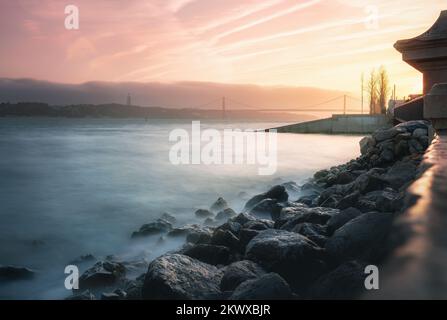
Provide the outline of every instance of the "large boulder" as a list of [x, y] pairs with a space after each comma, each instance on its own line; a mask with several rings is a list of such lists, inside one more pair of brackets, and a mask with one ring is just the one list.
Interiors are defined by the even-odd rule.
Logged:
[[188, 256], [209, 264], [216, 265], [224, 265], [228, 264], [230, 257], [230, 251], [228, 247], [223, 246], [219, 245], [201, 244], [197, 244], [191, 247], [190, 247], [183, 252], [184, 255]]
[[222, 291], [233, 291], [238, 285], [247, 280], [253, 279], [257, 278], [266, 273], [259, 265], [252, 261], [248, 260], [241, 260], [233, 263], [226, 267], [223, 276], [221, 280], [220, 287]]
[[269, 273], [264, 275], [257, 279], [248, 280], [240, 284], [235, 290], [229, 299], [232, 300], [278, 300], [293, 299], [294, 296], [289, 286], [285, 280], [279, 275], [275, 273]]
[[338, 261], [345, 261], [349, 259], [375, 260], [382, 258], [382, 254], [386, 251], [386, 240], [392, 224], [393, 219], [393, 215], [388, 213], [370, 212], [361, 215], [345, 224], [344, 226], [336, 230], [332, 237], [329, 238], [326, 243], [326, 249], [329, 255], [334, 259]]
[[278, 204], [277, 200], [268, 198], [262, 200], [251, 208], [248, 212], [250, 214], [254, 216], [259, 218], [270, 219], [275, 219], [279, 214], [282, 208], [282, 206]]
[[392, 188], [397, 190], [411, 181], [416, 177], [417, 168], [415, 164], [409, 161], [398, 161], [389, 169], [387, 173], [382, 176], [382, 179], [386, 181]]
[[166, 233], [172, 230], [172, 224], [169, 222], [165, 220], [161, 219], [157, 219], [156, 221], [146, 224], [142, 225], [139, 230], [132, 233], [132, 238], [136, 238], [146, 236], [155, 235], [163, 233]]
[[213, 217], [214, 215], [210, 210], [204, 209], [199, 209], [195, 211], [195, 216], [199, 218], [206, 218]]
[[79, 289], [86, 289], [98, 287], [108, 286], [113, 284], [124, 277], [126, 272], [126, 269], [123, 263], [112, 261], [99, 261], [94, 265], [82, 274], [79, 279]]
[[265, 199], [273, 199], [277, 201], [275, 202], [284, 202], [288, 200], [288, 195], [285, 187], [281, 185], [276, 185], [278, 186], [275, 186], [265, 193], [259, 194], [251, 198], [245, 205], [244, 210], [247, 211], [254, 207], [255, 205]]
[[374, 206], [374, 210], [377, 210], [383, 212], [396, 212], [401, 210], [404, 204], [403, 199], [403, 193], [398, 192], [391, 188], [387, 188], [379, 191], [374, 191], [369, 193], [362, 197], [362, 200], [371, 202]]
[[220, 197], [211, 205], [210, 209], [212, 212], [216, 212], [216, 213], [226, 209], [230, 207], [229, 206], [227, 202], [224, 198]]
[[354, 299], [359, 297], [362, 293], [366, 292], [364, 285], [366, 275], [364, 272], [366, 264], [358, 261], [349, 261], [339, 266], [334, 270], [324, 275], [317, 280], [315, 282], [311, 287], [308, 294], [308, 298], [320, 300], [323, 299]]
[[219, 211], [216, 216], [216, 220], [227, 220], [237, 215], [237, 214], [234, 210], [230, 208], [226, 208], [226, 209]]
[[213, 234], [210, 240], [210, 244], [221, 246], [225, 246], [233, 250], [238, 250], [240, 247], [239, 239], [231, 230], [217, 229]]
[[397, 134], [402, 133], [407, 131], [403, 128], [399, 127], [391, 127], [393, 128], [385, 129], [380, 129], [376, 131], [373, 133], [373, 137], [375, 140], [375, 141], [379, 143], [380, 142], [394, 138]]
[[304, 236], [315, 243], [319, 246], [324, 248], [325, 244], [327, 240], [327, 230], [326, 226], [316, 224], [308, 223], [301, 223], [297, 225], [290, 231], [300, 234]]
[[262, 231], [249, 242], [246, 248], [245, 257], [250, 260], [257, 262], [268, 271], [276, 272], [282, 276], [293, 286], [301, 289], [312, 281], [322, 273], [325, 269], [324, 256], [324, 250], [320, 248], [313, 242], [299, 234], [282, 230], [269, 229], [269, 230]]
[[276, 221], [275, 224], [275, 228], [290, 231], [298, 224], [303, 223], [308, 223], [319, 224], [323, 225], [335, 214], [339, 212], [339, 210], [330, 208], [320, 207], [313, 207], [315, 208], [310, 208], [299, 210], [293, 215], [289, 213], [283, 216], [283, 218]]
[[337, 213], [331, 216], [326, 225], [328, 234], [332, 234], [338, 229], [344, 225], [351, 220], [361, 215], [362, 213], [361, 211], [355, 208], [351, 207], [340, 211]]
[[184, 300], [203, 299], [211, 296], [220, 294], [219, 284], [222, 276], [218, 269], [213, 266], [184, 255], [176, 254], [167, 254], [156, 259], [150, 264], [144, 280], [142, 291], [142, 297], [145, 299], [180, 299]]

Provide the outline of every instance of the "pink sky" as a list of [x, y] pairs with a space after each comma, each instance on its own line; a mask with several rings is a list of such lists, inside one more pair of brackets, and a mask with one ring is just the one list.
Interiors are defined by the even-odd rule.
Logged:
[[[198, 81], [268, 85], [307, 86], [347, 91], [358, 95], [360, 74], [382, 65], [388, 68], [392, 84], [396, 82], [399, 96], [420, 91], [421, 75], [401, 61], [401, 56], [392, 46], [396, 40], [415, 36], [427, 30], [434, 22], [442, 9], [446, 9], [445, 0], [256, 0], [77, 0], [0, 0], [0, 76], [13, 78], [26, 77], [66, 83], [77, 83], [94, 80], [107, 81], [132, 81], [153, 82]], [[69, 4], [77, 5], [80, 11], [80, 30], [66, 30], [64, 26], [64, 7]], [[366, 22], [370, 6], [375, 6], [379, 15], [376, 27]]]

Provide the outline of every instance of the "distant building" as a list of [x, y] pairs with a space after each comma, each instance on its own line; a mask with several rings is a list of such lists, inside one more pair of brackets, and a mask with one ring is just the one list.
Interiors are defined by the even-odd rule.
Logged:
[[126, 105], [129, 106], [132, 104], [131, 101], [131, 97], [130, 93], [128, 93], [127, 98]]

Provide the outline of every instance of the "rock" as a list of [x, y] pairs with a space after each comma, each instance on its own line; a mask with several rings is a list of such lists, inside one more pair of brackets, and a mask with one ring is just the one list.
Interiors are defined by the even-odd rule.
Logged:
[[69, 262], [69, 264], [71, 264], [75, 265], [90, 261], [96, 260], [96, 258], [91, 254], [85, 254], [87, 255], [82, 255], [79, 257]]
[[245, 249], [247, 245], [254, 237], [258, 235], [260, 231], [258, 230], [242, 228], [239, 234], [239, 236], [240, 246], [241, 250], [245, 250]]
[[394, 138], [397, 134], [405, 132], [405, 129], [396, 127], [392, 127], [394, 128], [384, 129], [378, 130], [373, 133], [373, 137], [375, 140], [375, 141], [379, 142], [387, 140]]
[[209, 226], [215, 225], [216, 223], [216, 221], [214, 219], [210, 218], [206, 218], [204, 222], [203, 221], [204, 225]]
[[293, 287], [302, 289], [320, 275], [325, 270], [325, 265], [323, 261], [324, 251], [311, 241], [302, 235], [282, 230], [269, 229], [261, 232], [248, 243], [245, 254], [245, 258], [258, 263], [268, 271], [276, 272], [286, 279]]
[[344, 210], [342, 209], [346, 209], [350, 207], [354, 207], [356, 204], [360, 196], [360, 192], [358, 191], [356, 191], [342, 198], [337, 204], [337, 209]]
[[232, 232], [233, 234], [237, 235], [241, 229], [242, 227], [242, 225], [234, 221], [230, 220], [225, 223], [219, 226], [215, 229], [215, 231], [220, 230], [224, 231], [228, 230]]
[[213, 217], [214, 215], [211, 211], [204, 209], [199, 209], [195, 211], [195, 216], [199, 218], [204, 218]]
[[326, 242], [326, 250], [336, 261], [345, 261], [349, 259], [360, 259], [368, 261], [374, 261], [381, 257], [381, 251], [386, 249], [384, 242], [390, 230], [393, 218], [393, 215], [388, 213], [370, 212], [361, 215], [353, 219], [337, 230]]
[[331, 216], [326, 225], [328, 233], [331, 234], [351, 220], [361, 215], [363, 213], [359, 210], [351, 207], [340, 211], [337, 213]]
[[417, 140], [415, 139], [413, 139], [408, 142], [409, 148], [410, 153], [413, 154], [417, 154], [421, 153], [425, 150], [421, 143]]
[[227, 220], [237, 215], [237, 214], [234, 210], [230, 208], [227, 208], [217, 213], [216, 218], [216, 220]]
[[382, 212], [395, 212], [400, 210], [403, 206], [403, 195], [390, 188], [387, 188], [381, 191], [374, 191], [369, 193], [365, 195], [362, 199], [369, 201], [375, 204], [375, 209]]
[[75, 294], [69, 297], [65, 298], [65, 300], [95, 300], [95, 296], [88, 290], [86, 290], [79, 294]]
[[294, 194], [299, 193], [301, 189], [296, 183], [297, 182], [290, 181], [282, 184], [280, 185], [284, 187], [285, 187], [287, 193], [291, 193]]
[[197, 244], [184, 251], [184, 255], [191, 257], [203, 262], [213, 265], [224, 265], [228, 264], [230, 256], [230, 251], [228, 247], [217, 245], [201, 244]]
[[352, 190], [355, 190], [363, 194], [366, 193], [373, 191], [382, 189], [388, 186], [388, 182], [384, 179], [373, 170], [371, 170], [364, 174], [363, 174], [356, 178], [352, 185]]
[[35, 273], [34, 271], [30, 269], [25, 267], [8, 265], [7, 266], [3, 265], [0, 265], [0, 280], [3, 281], [10, 281], [21, 280], [30, 279], [34, 277]]
[[238, 285], [247, 280], [254, 279], [258, 278], [266, 272], [257, 264], [249, 260], [241, 260], [243, 261], [238, 261], [231, 264], [225, 269], [220, 285], [220, 289], [223, 291], [233, 291]]
[[112, 292], [110, 293], [102, 293], [101, 296], [101, 300], [120, 300], [121, 298], [121, 296], [116, 293]]
[[213, 232], [209, 229], [202, 229], [198, 230], [194, 230], [189, 233], [186, 237], [187, 244], [188, 243], [198, 244], [201, 243], [209, 243], [211, 239], [212, 233]]
[[319, 246], [323, 248], [324, 248], [325, 244], [327, 240], [327, 232], [326, 227], [321, 225], [309, 223], [302, 223], [297, 225], [290, 231], [300, 234], [304, 236]]
[[367, 264], [356, 261], [350, 261], [341, 265], [334, 270], [320, 277], [311, 287], [307, 298], [316, 300], [327, 299], [357, 299], [361, 294], [366, 292], [364, 284], [366, 275], [364, 271]]
[[243, 227], [244, 228], [255, 230], [259, 230], [260, 231], [272, 228], [274, 227], [274, 225], [273, 221], [265, 220], [257, 220], [255, 221], [250, 221], [244, 224]]
[[400, 141], [395, 145], [394, 152], [396, 158], [401, 159], [402, 157], [406, 156], [411, 153], [410, 152], [408, 144], [408, 142], [409, 141], [404, 140]]
[[387, 173], [382, 176], [382, 177], [392, 188], [397, 190], [404, 185], [410, 181], [414, 179], [417, 171], [417, 167], [413, 163], [406, 161], [399, 161], [394, 164], [388, 171]]
[[126, 271], [125, 267], [122, 263], [118, 262], [108, 261], [98, 261], [95, 265], [84, 272], [79, 279], [79, 289], [92, 288], [106, 286], [113, 284], [125, 276]]
[[367, 136], [363, 138], [359, 141], [361, 153], [363, 155], [367, 154], [370, 149], [375, 146], [376, 142], [375, 139], [369, 136]]
[[278, 186], [275, 186], [265, 193], [261, 194], [259, 194], [251, 198], [246, 204], [244, 208], [245, 212], [251, 209], [257, 204], [263, 200], [266, 199], [273, 199], [277, 201], [275, 202], [284, 202], [288, 200], [288, 195], [284, 186], [280, 185], [276, 185]]
[[282, 208], [277, 202], [277, 200], [273, 199], [267, 198], [254, 205], [253, 208], [248, 211], [248, 213], [256, 217], [263, 218], [270, 218], [275, 219], [275, 217], [279, 216], [279, 214]]
[[229, 230], [216, 230], [213, 234], [210, 241], [211, 244], [225, 246], [231, 249], [236, 250], [240, 248], [239, 238]]
[[181, 227], [175, 228], [168, 232], [167, 236], [172, 237], [187, 236], [192, 233], [197, 232], [210, 232], [210, 228], [197, 224], [188, 224]]
[[341, 173], [336, 176], [335, 183], [333, 184], [342, 184], [340, 185], [351, 183], [356, 177], [351, 173], [347, 171], [342, 171]]
[[134, 238], [153, 235], [164, 233], [166, 233], [172, 230], [172, 224], [165, 220], [159, 219], [158, 219], [154, 222], [142, 225], [139, 230], [132, 233], [132, 238]]
[[287, 282], [279, 275], [275, 273], [270, 273], [264, 275], [257, 279], [248, 280], [242, 283], [238, 286], [228, 300], [278, 300], [293, 299], [294, 296]]
[[216, 267], [199, 261], [184, 255], [176, 254], [167, 254], [156, 259], [150, 264], [144, 280], [142, 291], [142, 297], [146, 299], [187, 300], [203, 299], [211, 295], [217, 295], [221, 293], [219, 287], [222, 275]]
[[241, 225], [243, 225], [249, 221], [257, 220], [256, 218], [251, 215], [247, 213], [241, 213], [236, 216], [232, 218], [231, 217], [231, 221], [239, 223]]
[[414, 132], [417, 128], [428, 129], [430, 126], [431, 128], [430, 122], [423, 120], [417, 120], [413, 121], [409, 121], [401, 123], [396, 126], [396, 128], [403, 128], [408, 132]]
[[229, 206], [226, 200], [221, 197], [219, 197], [213, 204], [210, 208], [211, 211], [215, 212], [219, 212], [228, 208], [229, 208]]
[[418, 128], [413, 131], [412, 136], [416, 138], [424, 137], [428, 137], [428, 129], [422, 128]]
[[164, 220], [172, 224], [175, 224], [177, 220], [174, 216], [166, 212], [164, 212], [160, 217], [160, 219]]
[[309, 222], [309, 223], [324, 225], [329, 220], [331, 216], [339, 212], [339, 210], [330, 208], [318, 207], [314, 208], [310, 208], [299, 213], [295, 215], [282, 220], [277, 220], [275, 223], [275, 228], [283, 230], [291, 231], [297, 224]]

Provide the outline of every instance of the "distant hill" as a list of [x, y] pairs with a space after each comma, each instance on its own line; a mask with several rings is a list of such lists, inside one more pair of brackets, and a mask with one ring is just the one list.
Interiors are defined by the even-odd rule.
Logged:
[[78, 105], [82, 104], [97, 105], [108, 103], [125, 104], [129, 92], [132, 98], [133, 105], [181, 109], [185, 108], [198, 109], [214, 109], [220, 106], [222, 97], [227, 96], [227, 107], [232, 110], [243, 109], [270, 108], [295, 108], [311, 106], [344, 94], [343, 92], [315, 88], [276, 86], [264, 86], [199, 82], [180, 82], [168, 84], [162, 83], [149, 83], [127, 82], [118, 83], [110, 82], [90, 82], [79, 84], [67, 84], [50, 82], [31, 79], [18, 79], [0, 78], [0, 102], [6, 102], [15, 103], [25, 101], [37, 101], [53, 105]]
[[[78, 118], [135, 118], [158, 119], [190, 119], [194, 120], [207, 119], [223, 119], [223, 114], [221, 110], [193, 109], [179, 109], [156, 107], [145, 107], [130, 105], [112, 104], [90, 105], [79, 105], [53, 106], [45, 103], [31, 102], [23, 102], [21, 103], [0, 103], [0, 117], [55, 117]], [[262, 112], [250, 110], [230, 110], [225, 112], [225, 119], [232, 120], [248, 120], [271, 121], [304, 121], [314, 119], [312, 116], [285, 112]]]

